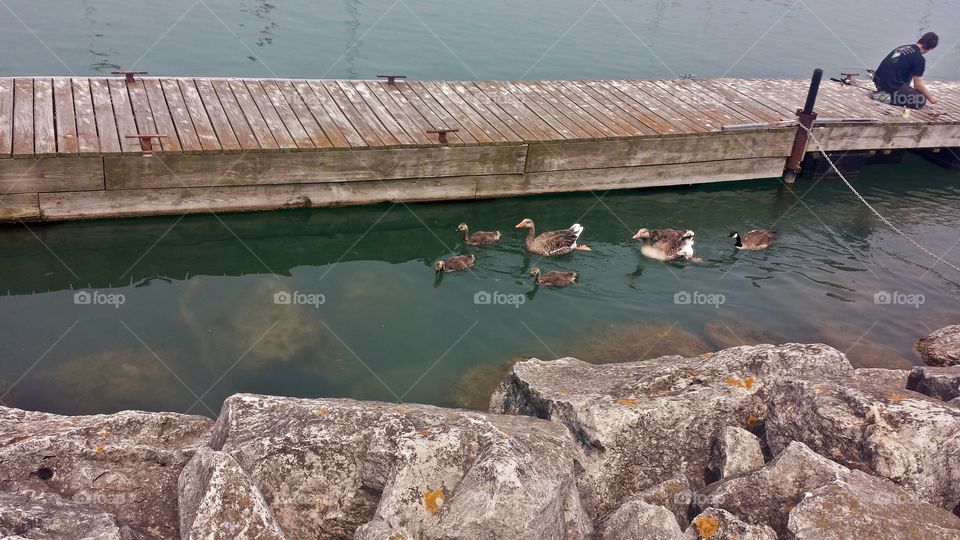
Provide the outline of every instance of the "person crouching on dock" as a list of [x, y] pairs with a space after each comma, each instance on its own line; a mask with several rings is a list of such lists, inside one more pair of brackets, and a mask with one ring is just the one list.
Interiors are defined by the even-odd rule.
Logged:
[[875, 72], [873, 79], [878, 91], [873, 95], [874, 99], [897, 106], [919, 109], [928, 103], [932, 105], [937, 103], [937, 99], [927, 88], [923, 81], [925, 62], [923, 55], [936, 47], [938, 43], [938, 35], [932, 32], [927, 32], [914, 44], [905, 45], [897, 48], [887, 55]]

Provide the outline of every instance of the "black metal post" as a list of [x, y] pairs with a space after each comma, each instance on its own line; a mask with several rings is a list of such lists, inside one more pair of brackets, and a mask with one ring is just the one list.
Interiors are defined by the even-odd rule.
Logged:
[[817, 116], [814, 109], [823, 73], [823, 69], [817, 68], [813, 72], [804, 107], [796, 111], [800, 124], [797, 129], [790, 156], [787, 161], [783, 177], [784, 182], [789, 184], [794, 182], [801, 169], [801, 164], [806, 152], [806, 148], [808, 140], [808, 131], [812, 126]]

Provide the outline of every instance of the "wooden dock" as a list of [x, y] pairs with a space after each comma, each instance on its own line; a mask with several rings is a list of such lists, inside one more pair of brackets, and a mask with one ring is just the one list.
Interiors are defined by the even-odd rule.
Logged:
[[[49, 220], [376, 203], [386, 201], [423, 201], [485, 198], [550, 192], [600, 190], [780, 177], [793, 142], [797, 109], [803, 105], [808, 80], [745, 80], [741, 79], [476, 82], [333, 80], [161, 78], [44, 78], [0, 78], [0, 221]], [[929, 82], [942, 101], [935, 107], [903, 116], [900, 109], [871, 101], [866, 81], [855, 87], [824, 81], [815, 109], [823, 121], [813, 131], [828, 151], [960, 147], [960, 82]], [[162, 134], [147, 156], [136, 135]], [[431, 130], [452, 129], [445, 144]]]

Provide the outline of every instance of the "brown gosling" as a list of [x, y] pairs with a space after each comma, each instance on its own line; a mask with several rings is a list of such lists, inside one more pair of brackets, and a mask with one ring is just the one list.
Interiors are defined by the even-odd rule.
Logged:
[[495, 244], [501, 237], [501, 231], [478, 231], [470, 233], [466, 223], [460, 223], [456, 230], [464, 233], [463, 243], [475, 246]]
[[580, 275], [576, 272], [561, 272], [553, 271], [541, 274], [541, 270], [537, 267], [533, 267], [529, 274], [534, 277], [535, 283], [538, 285], [557, 287], [563, 287], [574, 283]]
[[463, 255], [455, 256], [445, 259], [437, 260], [434, 265], [435, 272], [454, 272], [464, 270], [474, 266], [476, 259], [475, 255], [469, 254], [471, 255]]

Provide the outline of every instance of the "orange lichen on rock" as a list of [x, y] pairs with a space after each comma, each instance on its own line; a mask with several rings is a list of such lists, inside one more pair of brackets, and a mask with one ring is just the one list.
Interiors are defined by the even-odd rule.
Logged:
[[96, 451], [98, 454], [102, 454], [105, 452], [105, 448], [104, 445], [98, 445], [96, 449]]
[[326, 414], [328, 412], [328, 408], [324, 407], [320, 407], [315, 411], [318, 416]]
[[743, 388], [748, 389], [752, 388], [755, 382], [755, 380], [751, 377], [745, 377], [744, 379], [740, 379], [735, 377], [730, 377], [724, 380], [724, 382], [729, 385]]
[[435, 513], [439, 511], [443, 504], [445, 499], [444, 494], [442, 490], [427, 490], [423, 496], [424, 505], [427, 510], [432, 513]]
[[430, 435], [430, 431], [427, 429], [423, 429], [419, 431], [419, 434], [423, 437], [427, 437]]
[[902, 401], [906, 397], [903, 395], [898, 393], [894, 393], [889, 396], [889, 400], [896, 402]]
[[618, 399], [617, 398], [616, 403], [627, 406], [634, 406], [639, 404], [639, 401], [632, 399]]
[[702, 538], [712, 538], [717, 532], [720, 524], [716, 518], [709, 516], [698, 516], [693, 522], [698, 534]]
[[755, 427], [759, 424], [761, 420], [757, 416], [753, 415], [749, 415], [746, 420], [746, 423], [747, 427], [751, 429]]

